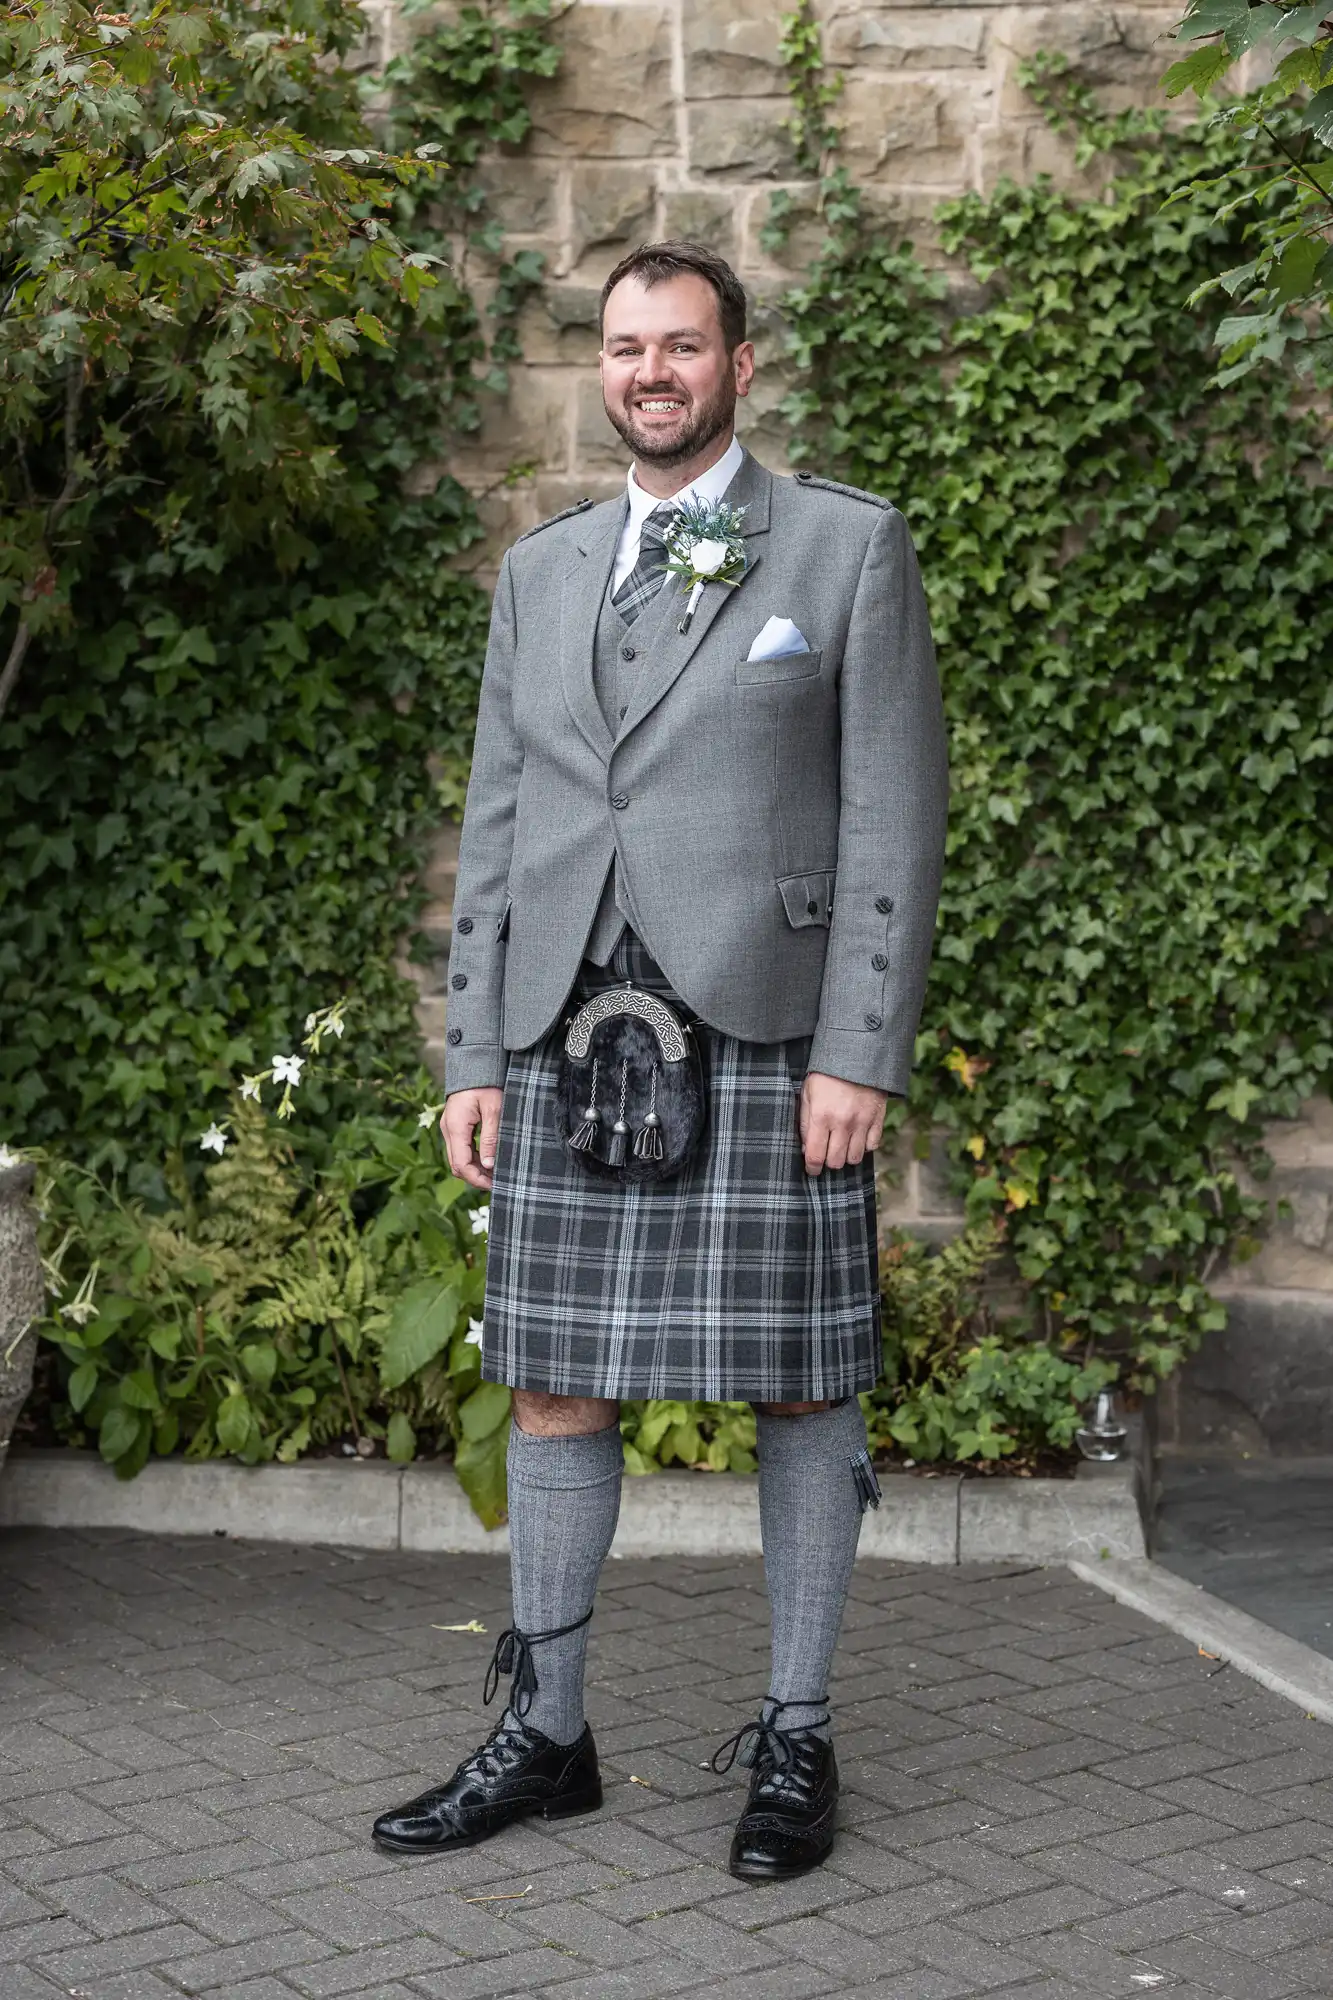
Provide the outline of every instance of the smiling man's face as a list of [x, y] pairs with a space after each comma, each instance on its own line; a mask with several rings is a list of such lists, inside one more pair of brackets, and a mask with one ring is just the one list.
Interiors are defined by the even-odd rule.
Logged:
[[703, 277], [686, 272], [647, 288], [637, 276], [626, 277], [609, 295], [604, 313], [601, 376], [606, 415], [639, 462], [661, 468], [685, 467], [733, 430], [736, 399], [747, 393], [754, 367], [752, 343], [742, 342], [729, 355], [722, 333], [716, 292]]

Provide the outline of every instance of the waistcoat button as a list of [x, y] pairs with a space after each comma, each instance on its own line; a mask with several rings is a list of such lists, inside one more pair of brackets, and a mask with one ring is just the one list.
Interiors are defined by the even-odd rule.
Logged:
[[866, 1028], [873, 1031], [878, 1030], [883, 1026], [882, 1018], [878, 1013], [868, 1012], [864, 1017]]
[[448, 1030], [446, 1037], [449, 1044], [455, 1046], [462, 1041], [463, 1032], [461, 1028], [453, 1027]]
[[623, 809], [627, 807], [629, 803], [628, 795], [622, 792], [618, 792], [612, 795], [611, 802], [612, 806], [617, 809]]
[[621, 646], [620, 652], [622, 659], [628, 662], [633, 660], [636, 656], [636, 650], [632, 644], [626, 643]]
[[470, 934], [473, 929], [473, 921], [470, 917], [462, 916], [456, 920], [455, 929], [461, 934], [465, 935]]
[[460, 973], [455, 973], [451, 979], [451, 985], [456, 990], [463, 990], [468, 984], [467, 975]]
[[887, 956], [882, 952], [878, 952], [873, 955], [871, 963], [873, 967], [878, 971], [882, 971], [886, 969], [888, 964]]
[[892, 912], [894, 906], [891, 898], [887, 896], [879, 896], [875, 902], [875, 910], [882, 914], [887, 914]]

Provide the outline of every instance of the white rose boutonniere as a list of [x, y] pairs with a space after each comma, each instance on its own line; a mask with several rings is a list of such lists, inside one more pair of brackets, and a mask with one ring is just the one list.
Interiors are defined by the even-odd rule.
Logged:
[[687, 632], [700, 596], [707, 582], [719, 582], [733, 588], [742, 580], [747, 566], [742, 531], [744, 508], [729, 507], [723, 502], [709, 502], [695, 498], [682, 503], [665, 534], [669, 573], [681, 575], [691, 586], [688, 602], [678, 628], [681, 633]]

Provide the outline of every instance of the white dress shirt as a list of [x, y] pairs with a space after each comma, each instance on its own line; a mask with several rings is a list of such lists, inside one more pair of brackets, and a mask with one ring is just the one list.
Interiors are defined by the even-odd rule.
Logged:
[[[638, 558], [643, 522], [655, 507], [665, 503], [640, 488], [631, 465], [627, 477], [629, 513], [618, 544], [611, 586], [613, 596], [632, 571]], [[668, 498], [676, 505], [696, 496], [708, 502], [720, 501], [742, 463], [744, 450], [734, 436], [721, 458], [694, 481]]]

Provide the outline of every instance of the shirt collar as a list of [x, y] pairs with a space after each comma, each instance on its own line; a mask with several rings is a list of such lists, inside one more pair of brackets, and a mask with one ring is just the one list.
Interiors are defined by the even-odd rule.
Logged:
[[[696, 497], [710, 503], [721, 499], [741, 466], [744, 456], [743, 448], [733, 434], [727, 450], [719, 460], [689, 485], [669, 497], [672, 503], [679, 504]], [[661, 502], [638, 486], [632, 464], [627, 475], [627, 488], [629, 505], [629, 524], [632, 529], [640, 528], [649, 513]]]

